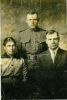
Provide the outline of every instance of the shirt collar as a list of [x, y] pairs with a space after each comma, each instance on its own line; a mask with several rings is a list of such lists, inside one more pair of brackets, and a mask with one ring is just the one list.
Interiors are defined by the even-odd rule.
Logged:
[[54, 50], [52, 50], [49, 48], [50, 53], [53, 54], [51, 53], [55, 52], [55, 56], [56, 55], [59, 48], [58, 48]]

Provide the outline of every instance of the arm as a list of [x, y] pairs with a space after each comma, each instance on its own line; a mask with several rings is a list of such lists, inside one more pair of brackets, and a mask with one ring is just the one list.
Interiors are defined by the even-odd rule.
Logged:
[[25, 62], [22, 64], [23, 68], [23, 81], [24, 83], [27, 79], [27, 67], [25, 63]]

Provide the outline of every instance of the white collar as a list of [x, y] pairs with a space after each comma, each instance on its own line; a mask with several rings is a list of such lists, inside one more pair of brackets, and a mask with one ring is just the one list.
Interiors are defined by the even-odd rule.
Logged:
[[53, 54], [51, 53], [55, 52], [55, 56], [56, 56], [58, 49], [58, 48], [54, 50], [52, 50], [49, 48], [50, 53]]
[[51, 56], [53, 62], [54, 64], [55, 59], [58, 49], [58, 48], [54, 50], [51, 50], [49, 47], [49, 49]]

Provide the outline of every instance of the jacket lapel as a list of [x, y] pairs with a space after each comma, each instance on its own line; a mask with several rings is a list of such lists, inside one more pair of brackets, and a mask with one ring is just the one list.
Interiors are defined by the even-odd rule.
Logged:
[[56, 64], [54, 65], [60, 64], [61, 58], [61, 49], [59, 48], [56, 55], [54, 64]]
[[55, 62], [53, 63], [50, 52], [48, 49], [46, 53], [47, 55], [47, 57], [46, 58], [49, 64], [56, 65], [59, 63], [60, 63], [61, 57], [61, 49], [59, 48], [56, 55], [55, 60]]
[[51, 51], [47, 50], [46, 55], [47, 55], [46, 60], [47, 58], [47, 65], [49, 62], [49, 65], [52, 65], [53, 63], [50, 52]]

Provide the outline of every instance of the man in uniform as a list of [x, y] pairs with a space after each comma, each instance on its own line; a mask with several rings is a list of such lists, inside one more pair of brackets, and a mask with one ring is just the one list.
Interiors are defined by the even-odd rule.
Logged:
[[[19, 33], [22, 46], [22, 48], [24, 48], [26, 52], [27, 56], [28, 71], [28, 73], [29, 77], [31, 73], [32, 75], [32, 72], [33, 68], [31, 68], [35, 66], [34, 63], [38, 54], [39, 54], [47, 49], [47, 46], [45, 42], [45, 39], [46, 35], [45, 37], [46, 30], [43, 29], [38, 26], [39, 18], [38, 17], [38, 13], [36, 12], [31, 12], [27, 14], [27, 18], [26, 21], [29, 27], [29, 28], [24, 31], [20, 31], [20, 33]], [[33, 80], [30, 80], [29, 87], [28, 85], [29, 89], [31, 88], [31, 90], [29, 90], [28, 94], [29, 93], [33, 95], [27, 98], [34, 98], [33, 93], [35, 87], [34, 83], [35, 85], [35, 81], [33, 84]], [[29, 82], [29, 79], [28, 80]]]
[[22, 45], [22, 47], [26, 50], [27, 56], [27, 60], [35, 59], [36, 55], [47, 49], [47, 46], [45, 42], [45, 36], [46, 30], [43, 29], [38, 26], [39, 18], [38, 17], [38, 13], [36, 12], [32, 12], [27, 14], [27, 18], [26, 21], [29, 27], [29, 28], [24, 31], [20, 31], [20, 35], [19, 33], [20, 37], [20, 38]]

